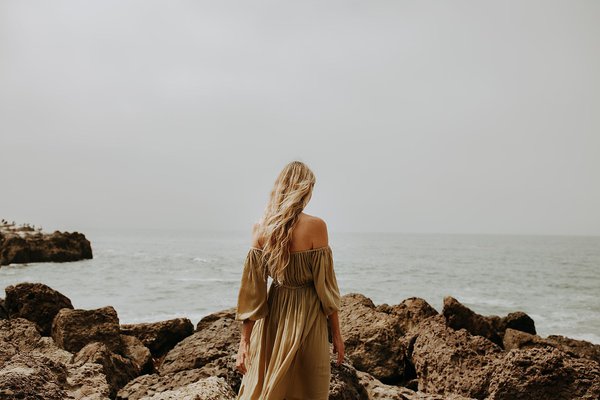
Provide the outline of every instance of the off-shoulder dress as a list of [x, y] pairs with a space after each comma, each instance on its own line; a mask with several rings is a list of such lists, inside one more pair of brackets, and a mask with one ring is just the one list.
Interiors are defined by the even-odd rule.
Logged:
[[290, 262], [284, 271], [284, 278], [280, 284], [274, 279], [267, 290], [268, 277], [272, 275], [261, 261], [262, 249], [251, 247], [245, 259], [237, 303], [236, 320], [256, 320], [250, 338], [249, 355], [246, 365], [247, 371], [243, 376], [237, 400], [328, 400], [331, 371], [329, 357], [330, 349], [327, 330], [327, 316], [340, 308], [340, 295], [334, 268], [332, 249], [328, 246], [290, 253]]

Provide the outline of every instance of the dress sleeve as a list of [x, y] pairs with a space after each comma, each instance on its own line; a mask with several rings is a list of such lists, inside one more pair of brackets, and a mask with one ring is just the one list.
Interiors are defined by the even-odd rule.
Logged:
[[317, 294], [320, 300], [324, 312], [327, 316], [340, 309], [340, 295], [334, 268], [333, 257], [331, 248], [328, 246], [321, 251], [316, 251], [313, 266], [313, 278]]
[[237, 308], [235, 319], [244, 321], [245, 319], [256, 320], [263, 318], [268, 314], [267, 295], [267, 278], [266, 271], [261, 262], [261, 251], [253, 248], [248, 251], [245, 261], [238, 295]]

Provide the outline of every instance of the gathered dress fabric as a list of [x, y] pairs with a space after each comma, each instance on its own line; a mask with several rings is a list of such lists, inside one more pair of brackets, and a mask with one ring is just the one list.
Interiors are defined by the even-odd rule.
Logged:
[[284, 270], [282, 282], [273, 279], [267, 290], [268, 277], [272, 276], [266, 265], [261, 261], [262, 249], [251, 247], [245, 259], [237, 303], [236, 320], [255, 320], [250, 339], [249, 354], [246, 363], [247, 371], [243, 376], [236, 400], [328, 400], [331, 371], [329, 357], [330, 350], [327, 328], [327, 316], [340, 308], [340, 295], [334, 268], [332, 249], [328, 246], [290, 253], [290, 261]]

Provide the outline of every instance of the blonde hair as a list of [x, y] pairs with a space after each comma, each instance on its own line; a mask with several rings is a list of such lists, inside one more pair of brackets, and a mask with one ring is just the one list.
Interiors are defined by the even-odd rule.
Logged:
[[279, 174], [275, 182], [263, 215], [259, 222], [259, 235], [264, 241], [262, 256], [263, 263], [271, 272], [271, 276], [279, 282], [283, 284], [283, 272], [289, 263], [290, 257], [290, 245], [292, 234], [301, 213], [310, 199], [315, 182], [315, 176], [308, 166], [300, 161], [292, 161], [285, 166]]

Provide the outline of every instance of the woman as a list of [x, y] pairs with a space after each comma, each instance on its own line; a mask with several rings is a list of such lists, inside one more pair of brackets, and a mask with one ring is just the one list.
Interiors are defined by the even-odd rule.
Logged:
[[[253, 228], [252, 244], [245, 261], [238, 298], [236, 320], [243, 321], [236, 367], [243, 376], [237, 399], [264, 400], [328, 400], [331, 370], [329, 358], [328, 319], [331, 327], [333, 350], [337, 355], [337, 366], [344, 360], [344, 344], [340, 331], [338, 315], [340, 296], [333, 265], [332, 251], [328, 243], [327, 227], [322, 219], [302, 212], [311, 197], [315, 181], [313, 172], [303, 162], [293, 161], [283, 168], [276, 180], [263, 216]], [[267, 277], [272, 277], [272, 283], [267, 292]]]

